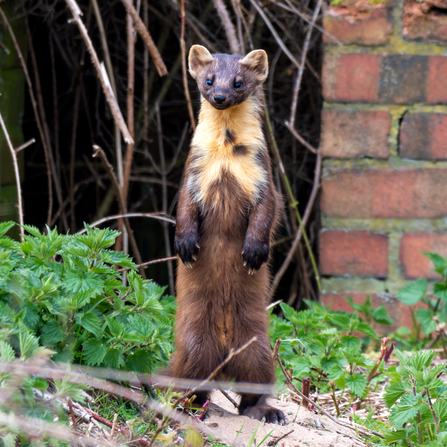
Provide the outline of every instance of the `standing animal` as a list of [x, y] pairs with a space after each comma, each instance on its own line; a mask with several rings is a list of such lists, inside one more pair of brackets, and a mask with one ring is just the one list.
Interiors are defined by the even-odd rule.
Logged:
[[[280, 200], [273, 182], [269, 155], [262, 127], [264, 104], [262, 85], [268, 74], [268, 59], [264, 50], [254, 50], [244, 57], [225, 54], [211, 54], [204, 46], [194, 45], [189, 52], [189, 72], [196, 81], [201, 95], [201, 108], [189, 155], [186, 162], [184, 182], [179, 195], [175, 239], [175, 249], [182, 262], [178, 264], [177, 281], [176, 353], [172, 367], [173, 377], [204, 379], [226, 358], [231, 348], [237, 349], [256, 335], [257, 340], [229, 361], [218, 377], [244, 382], [272, 384], [275, 380], [275, 376], [268, 333], [267, 297], [269, 291], [270, 275], [267, 264], [271, 237], [278, 220]], [[265, 404], [265, 395], [242, 393], [239, 408], [240, 414], [284, 425], [286, 421], [283, 412]], [[199, 391], [196, 402], [202, 403], [207, 399], [207, 393]]]

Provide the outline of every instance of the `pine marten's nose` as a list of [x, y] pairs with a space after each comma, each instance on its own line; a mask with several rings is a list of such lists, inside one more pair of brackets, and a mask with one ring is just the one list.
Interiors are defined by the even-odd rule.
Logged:
[[223, 104], [226, 100], [226, 96], [222, 95], [215, 95], [214, 97], [214, 101], [218, 104]]

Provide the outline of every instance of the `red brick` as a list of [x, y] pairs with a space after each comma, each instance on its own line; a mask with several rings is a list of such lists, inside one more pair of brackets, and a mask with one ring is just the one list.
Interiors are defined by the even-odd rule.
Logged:
[[400, 132], [400, 155], [405, 158], [422, 159], [447, 159], [447, 114], [434, 114], [415, 113], [411, 114], [406, 114], [403, 119]]
[[321, 210], [326, 216], [348, 218], [426, 218], [445, 217], [447, 213], [447, 169], [424, 169], [350, 169], [328, 170], [324, 173], [322, 185]]
[[404, 276], [409, 279], [425, 278], [432, 279], [439, 279], [442, 277], [433, 271], [433, 262], [421, 253], [426, 252], [432, 252], [437, 253], [444, 257], [447, 256], [447, 233], [434, 233], [414, 232], [404, 233], [401, 239], [400, 248], [400, 261], [404, 272]]
[[323, 68], [323, 95], [327, 101], [347, 101], [376, 102], [378, 97], [382, 56], [366, 54], [345, 54], [340, 56], [330, 55], [325, 56]]
[[447, 15], [442, 10], [447, 11], [447, 2], [444, 0], [425, 0], [421, 2], [417, 0], [405, 0], [403, 19], [403, 35], [406, 39], [423, 42], [434, 42], [447, 45]]
[[[355, 303], [360, 304], [365, 303], [368, 294], [373, 308], [377, 308], [384, 304], [388, 314], [394, 321], [392, 325], [382, 325], [373, 323], [373, 327], [380, 336], [385, 336], [395, 331], [402, 326], [413, 327], [412, 317], [409, 306], [402, 304], [400, 300], [392, 295], [387, 293], [373, 293], [351, 292], [337, 294], [335, 293], [323, 293], [320, 297], [320, 302], [326, 306], [332, 303], [331, 310], [338, 311], [355, 312], [349, 304], [343, 297], [351, 297]], [[415, 307], [425, 307], [421, 303]]]
[[323, 110], [322, 115], [323, 124], [321, 148], [323, 155], [327, 157], [348, 158], [367, 156], [378, 158], [387, 158], [389, 155], [389, 147], [388, 140], [391, 124], [391, 118], [389, 113], [384, 111], [345, 111]]
[[[373, 45], [384, 45], [388, 42], [388, 37], [392, 32], [391, 7], [393, 2], [372, 2], [369, 0], [349, 0], [341, 3], [337, 6], [329, 6], [326, 11], [323, 21], [323, 26], [326, 31], [344, 44]], [[323, 41], [328, 44], [335, 44], [336, 42], [328, 36], [323, 35]]]
[[386, 235], [374, 233], [367, 231], [354, 231], [328, 230], [322, 232], [320, 236], [320, 267], [322, 275], [343, 276], [352, 276], [386, 278], [388, 274], [388, 238]]
[[430, 56], [428, 63], [428, 70], [426, 88], [426, 102], [430, 104], [435, 103], [447, 103], [447, 56]]

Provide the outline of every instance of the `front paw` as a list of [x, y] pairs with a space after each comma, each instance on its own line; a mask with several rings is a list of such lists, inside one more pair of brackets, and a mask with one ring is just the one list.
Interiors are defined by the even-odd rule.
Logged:
[[267, 262], [269, 255], [269, 242], [265, 243], [258, 240], [249, 239], [245, 239], [243, 246], [242, 255], [244, 262], [243, 266], [247, 266], [249, 275], [253, 275], [254, 271], [259, 269], [263, 263]]
[[194, 262], [197, 261], [197, 257], [200, 248], [199, 243], [199, 237], [196, 231], [192, 231], [181, 235], [176, 235], [174, 241], [174, 247], [176, 252], [179, 256], [182, 261], [187, 268], [192, 268]]

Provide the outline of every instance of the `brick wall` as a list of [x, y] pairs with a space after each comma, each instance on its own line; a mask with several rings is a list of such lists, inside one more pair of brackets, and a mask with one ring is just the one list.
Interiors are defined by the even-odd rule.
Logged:
[[397, 325], [411, 325], [410, 313], [392, 296], [407, 282], [416, 278], [436, 279], [431, 262], [421, 254], [425, 251], [434, 251], [447, 256], [447, 0], [389, 0], [385, 2], [372, 2], [368, 0], [347, 0], [325, 10], [324, 27], [339, 43], [326, 36], [323, 75], [324, 108], [321, 147], [324, 157], [321, 204], [323, 229], [320, 240], [320, 267], [323, 278], [323, 293], [321, 299], [325, 304], [332, 302], [334, 309], [349, 309], [342, 296], [350, 296], [359, 303], [369, 294], [375, 306], [385, 304]]

